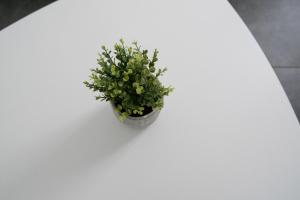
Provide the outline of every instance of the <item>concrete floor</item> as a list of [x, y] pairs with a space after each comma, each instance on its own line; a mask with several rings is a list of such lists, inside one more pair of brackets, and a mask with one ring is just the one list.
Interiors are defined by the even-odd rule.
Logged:
[[[228, 0], [244, 21], [260, 45], [272, 65], [284, 88], [291, 102], [297, 116], [300, 120], [300, 0]], [[25, 16], [56, 0], [0, 0], [0, 30], [4, 28]]]
[[0, 3], [0, 30], [4, 28], [18, 20], [43, 7], [49, 4], [50, 3], [56, 1], [54, 0], [1, 0]]

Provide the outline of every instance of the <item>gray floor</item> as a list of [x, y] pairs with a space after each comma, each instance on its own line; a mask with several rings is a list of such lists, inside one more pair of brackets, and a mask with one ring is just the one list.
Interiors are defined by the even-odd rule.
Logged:
[[260, 45], [272, 65], [288, 96], [298, 118], [299, 121], [300, 117], [300, 0], [228, 0], [236, 10], [250, 30]]
[[8, 26], [16, 21], [45, 6], [52, 2], [56, 1], [54, 0], [0, 0], [0, 30]]
[[[299, 119], [300, 119], [300, 0], [228, 0], [236, 10], [249, 28], [265, 53], [281, 82], [286, 92]], [[8, 26], [23, 17], [56, 0], [0, 0], [0, 30]]]

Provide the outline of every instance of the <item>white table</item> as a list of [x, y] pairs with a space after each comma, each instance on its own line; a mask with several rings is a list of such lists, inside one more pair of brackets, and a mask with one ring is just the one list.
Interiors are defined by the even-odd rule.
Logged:
[[[281, 86], [265, 56], [239, 17], [225, 0], [172, 1], [146, 0], [109, 1], [89, 0], [61, 0], [23, 19], [0, 32], [0, 200], [183, 200], [258, 200], [300, 200], [300, 129], [295, 115]], [[165, 99], [165, 106], [156, 122], [145, 130], [133, 130], [119, 123], [114, 117], [109, 104], [95, 101], [92, 93], [81, 83], [89, 76], [89, 69], [95, 67], [97, 54], [102, 44], [110, 46], [122, 36], [127, 42], [137, 40], [147, 49], [159, 48], [159, 65], [170, 68], [163, 81], [176, 87], [174, 93]]]

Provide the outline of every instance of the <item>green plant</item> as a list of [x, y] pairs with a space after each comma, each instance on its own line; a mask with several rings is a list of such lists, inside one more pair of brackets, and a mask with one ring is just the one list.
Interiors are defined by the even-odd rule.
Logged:
[[91, 69], [90, 82], [84, 80], [84, 84], [90, 89], [100, 94], [96, 96], [96, 100], [101, 99], [99, 100], [111, 101], [115, 106], [115, 107], [120, 114], [120, 120], [124, 120], [129, 116], [141, 116], [146, 114], [154, 109], [160, 109], [164, 106], [163, 97], [168, 94], [174, 89], [170, 86], [165, 88], [158, 79], [167, 69], [158, 69], [154, 66], [157, 60], [158, 51], [155, 49], [151, 58], [148, 57], [148, 51], [143, 49], [135, 41], [129, 46], [125, 45], [124, 41], [121, 38], [120, 41], [114, 45], [114, 51], [109, 50], [104, 46], [102, 46], [102, 52], [97, 60], [99, 65], [96, 69]]

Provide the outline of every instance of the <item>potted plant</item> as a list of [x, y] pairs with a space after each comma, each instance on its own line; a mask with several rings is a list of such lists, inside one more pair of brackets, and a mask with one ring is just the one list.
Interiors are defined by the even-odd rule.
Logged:
[[114, 50], [113, 52], [102, 45], [102, 52], [97, 60], [99, 66], [95, 69], [91, 69], [90, 82], [84, 81], [85, 86], [98, 93], [95, 100], [110, 101], [116, 116], [124, 123], [140, 127], [146, 126], [152, 123], [157, 117], [164, 104], [163, 98], [170, 93], [173, 89], [171, 86], [167, 87], [163, 86], [158, 78], [168, 69], [159, 69], [154, 66], [157, 61], [158, 51], [155, 49], [150, 59], [148, 56], [148, 50], [141, 49], [137, 42], [133, 42], [132, 45], [127, 46], [121, 38], [120, 41], [114, 45]]

